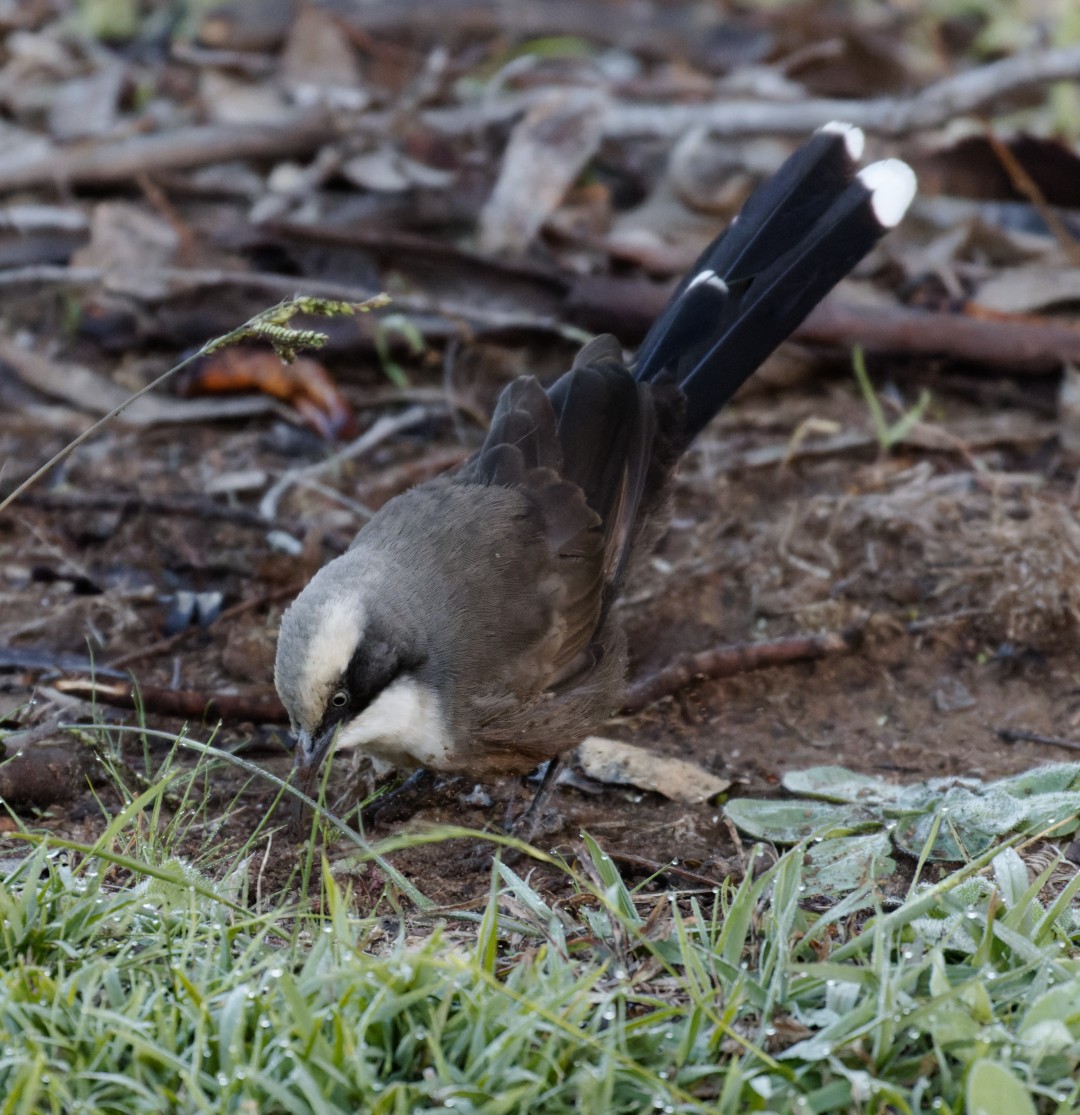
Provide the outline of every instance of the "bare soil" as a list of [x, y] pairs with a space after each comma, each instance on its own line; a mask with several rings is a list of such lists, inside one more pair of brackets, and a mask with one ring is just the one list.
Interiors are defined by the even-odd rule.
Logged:
[[[679, 653], [727, 643], [864, 624], [867, 634], [858, 653], [696, 684], [634, 717], [612, 721], [602, 732], [687, 760], [734, 781], [733, 795], [774, 795], [784, 771], [832, 763], [904, 782], [949, 775], [1001, 776], [1069, 755], [1045, 744], [1001, 742], [997, 730], [1008, 726], [1064, 738], [1078, 735], [1077, 562], [1074, 471], [1054, 440], [1054, 428], [1020, 407], [1007, 411], [939, 390], [926, 423], [943, 448], [824, 450], [835, 433], [871, 430], [866, 405], [846, 376], [835, 369], [789, 389], [746, 393], [710, 428], [683, 464], [667, 534], [629, 587], [621, 609], [631, 637], [634, 675], [652, 672]], [[267, 483], [286, 469], [324, 458], [327, 445], [271, 417], [141, 430], [114, 424], [0, 521], [0, 644], [25, 659], [0, 665], [0, 714], [9, 726], [91, 718], [91, 706], [56, 692], [56, 678], [80, 671], [32, 663], [27, 651], [94, 659], [99, 667], [121, 657], [139, 685], [220, 694], [269, 694], [276, 626], [294, 585], [348, 542], [360, 519], [324, 493], [293, 488], [274, 525], [306, 539], [302, 556], [273, 552], [252, 512]], [[643, 790], [576, 781], [556, 790], [539, 846], [571, 856], [583, 829], [618, 854], [629, 877], [640, 878], [677, 860], [674, 879], [717, 879], [742, 869], [743, 851], [719, 804], [688, 808]], [[119, 802], [109, 781], [80, 772], [52, 777], [52, 792], [8, 796], [26, 824], [85, 841], [104, 824], [96, 801]], [[238, 848], [263, 817], [275, 789], [222, 765], [208, 788], [206, 819], [191, 829], [192, 850]], [[470, 841], [396, 852], [391, 858], [427, 894], [442, 903], [470, 903], [486, 896], [489, 863]], [[434, 419], [430, 427], [389, 442], [371, 458], [342, 466], [324, 481], [346, 495], [373, 503], [390, 495], [379, 480], [461, 444], [450, 423]], [[0, 457], [20, 473], [58, 447], [80, 423], [35, 403], [0, 411]], [[489, 829], [532, 789], [508, 782], [468, 798], [471, 786], [449, 787], [404, 828], [445, 822]], [[225, 608], [251, 600], [256, 605], [159, 648], [173, 596], [178, 590], [221, 591]], [[214, 738], [280, 775], [290, 767], [280, 730], [255, 723], [226, 722]], [[297, 859], [280, 829], [270, 858], [257, 867], [264, 889], [285, 884]], [[123, 746], [131, 786], [147, 765], [143, 742], [132, 736]], [[341, 760], [329, 796], [346, 810], [357, 793]], [[358, 403], [373, 381], [346, 375], [346, 393]], [[34, 745], [79, 748], [59, 730]], [[149, 725], [177, 732], [182, 721], [149, 713]], [[762, 451], [786, 449], [791, 460], [759, 465]], [[135, 723], [137, 714], [99, 707], [107, 720]], [[379, 894], [377, 875], [360, 885], [358, 901]], [[233, 493], [207, 492], [229, 475], [238, 478]], [[249, 492], [239, 480], [250, 469], [263, 476]], [[191, 721], [190, 735], [206, 739], [212, 726]], [[151, 741], [151, 767], [166, 749]]]

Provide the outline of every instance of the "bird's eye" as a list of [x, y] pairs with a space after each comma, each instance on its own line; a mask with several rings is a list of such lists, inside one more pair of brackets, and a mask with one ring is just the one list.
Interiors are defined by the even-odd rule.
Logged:
[[348, 704], [349, 698], [348, 692], [342, 688], [333, 693], [330, 699], [331, 705], [336, 708], [343, 708]]

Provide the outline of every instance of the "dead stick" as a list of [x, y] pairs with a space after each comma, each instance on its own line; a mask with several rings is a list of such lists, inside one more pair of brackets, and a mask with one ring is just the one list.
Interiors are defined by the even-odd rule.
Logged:
[[[605, 115], [603, 132], [608, 139], [647, 137], [673, 139], [695, 128], [703, 128], [718, 138], [761, 135], [802, 136], [831, 120], [842, 119], [881, 136], [900, 137], [944, 126], [959, 117], [986, 109], [1002, 98], [1046, 83], [1080, 78], [1080, 45], [1025, 52], [934, 82], [910, 97], [861, 100], [803, 98], [784, 101], [720, 99], [698, 104], [613, 103]], [[545, 91], [421, 112], [424, 124], [444, 134], [466, 134], [480, 127], [513, 119], [529, 109]], [[389, 127], [389, 114], [369, 114], [364, 117], [364, 127]]]
[[[356, 302], [363, 301], [378, 293], [374, 288], [274, 273], [219, 269], [143, 268], [138, 271], [139, 280], [148, 284], [168, 284], [172, 289], [169, 295], [199, 293], [219, 287], [279, 299], [293, 298], [300, 291], [309, 296]], [[590, 334], [553, 316], [538, 315], [527, 310], [516, 312], [476, 305], [460, 303], [415, 292], [393, 295], [395, 310], [422, 317], [429, 315], [491, 331], [531, 330], [554, 333], [580, 346], [590, 338]], [[40, 264], [0, 271], [0, 288], [44, 284], [110, 287], [110, 276], [105, 269], [92, 267], [70, 268], [65, 266]], [[131, 281], [131, 275], [123, 278], [125, 289]]]
[[1008, 743], [1029, 742], [1059, 747], [1069, 750], [1080, 751], [1080, 742], [1065, 738], [1047, 735], [1024, 729], [1000, 728], [995, 731], [999, 738]]
[[275, 123], [195, 125], [115, 141], [89, 141], [19, 158], [6, 159], [0, 171], [0, 191], [14, 191], [47, 184], [93, 183], [98, 184], [129, 181], [142, 173], [183, 169], [243, 158], [276, 158], [310, 152], [337, 137], [339, 129], [325, 109], [295, 111]]
[[664, 668], [629, 685], [621, 711], [624, 715], [637, 712], [656, 701], [679, 692], [698, 679], [719, 679], [759, 669], [850, 653], [861, 645], [863, 629], [858, 627], [845, 631], [806, 636], [798, 636], [754, 643], [743, 643], [720, 647], [697, 653], [680, 656]]
[[[847, 349], [857, 342], [869, 351], [919, 356], [932, 355], [1003, 369], [1019, 374], [1052, 372], [1067, 363], [1080, 363], [1080, 330], [1058, 321], [1031, 315], [1000, 316], [989, 319], [947, 312], [859, 306], [834, 298], [823, 301], [792, 336], [800, 342]], [[222, 287], [245, 290], [276, 297], [290, 297], [299, 289], [310, 295], [354, 301], [370, 296], [371, 290], [339, 284], [268, 273], [196, 269], [149, 269], [144, 273], [148, 283], [168, 282], [185, 291]], [[481, 330], [527, 329], [555, 333], [579, 343], [589, 335], [552, 317], [461, 305], [416, 293], [394, 299], [394, 305], [404, 312], [466, 322]], [[44, 283], [94, 285], [108, 282], [102, 269], [38, 265], [0, 272], [0, 287]], [[609, 329], [613, 319], [626, 316], [619, 302], [627, 297], [629, 288], [610, 281], [593, 290], [588, 322], [591, 329]], [[636, 299], [636, 330], [660, 312], [669, 294], [658, 286], [650, 296], [639, 281], [630, 292]]]
[[911, 355], [934, 355], [1005, 369], [1012, 373], [1048, 372], [1059, 369], [1063, 364], [1080, 362], [1080, 330], [1050, 319], [1017, 315], [990, 319], [954, 313], [926, 311], [895, 307], [887, 309], [864, 307], [837, 300], [827, 300], [819, 305], [793, 336], [803, 342], [846, 348], [857, 342], [869, 351]]
[[205, 721], [249, 721], [257, 723], [288, 723], [288, 715], [277, 696], [266, 694], [216, 694], [190, 690], [174, 690], [155, 687], [139, 687], [127, 682], [108, 683], [92, 678], [66, 678], [55, 682], [54, 689], [66, 694], [120, 708], [142, 708], [145, 712]]
[[209, 498], [181, 496], [169, 497], [143, 497], [135, 493], [111, 492], [88, 493], [83, 491], [45, 491], [25, 493], [21, 501], [24, 505], [51, 510], [80, 512], [94, 510], [113, 510], [125, 514], [142, 512], [170, 516], [189, 516], [203, 519], [224, 520], [239, 526], [247, 526], [265, 531], [267, 522], [255, 511], [247, 508], [226, 505]]

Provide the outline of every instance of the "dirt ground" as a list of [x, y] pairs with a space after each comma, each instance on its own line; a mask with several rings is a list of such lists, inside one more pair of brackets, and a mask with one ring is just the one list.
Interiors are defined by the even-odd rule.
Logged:
[[[732, 795], [774, 795], [784, 771], [831, 763], [905, 782], [946, 775], [1000, 776], [1069, 755], [1044, 743], [1003, 743], [996, 732], [1006, 726], [1064, 738], [1076, 735], [1080, 706], [1075, 623], [1077, 562], [1074, 472], [1042, 416], [1052, 383], [1033, 381], [1033, 409], [1005, 409], [938, 390], [924, 427], [938, 435], [941, 450], [902, 447], [885, 456], [872, 442], [829, 450], [837, 432], [869, 432], [867, 407], [841, 366], [821, 366], [799, 386], [747, 392], [715, 423], [683, 463], [667, 534], [629, 587], [621, 607], [631, 641], [635, 677], [657, 669], [677, 654], [721, 644], [864, 624], [867, 633], [857, 653], [702, 682], [629, 718], [614, 720], [603, 733], [693, 762], [733, 781]], [[116, 426], [77, 452], [60, 474], [0, 522], [4, 662], [0, 690], [8, 726], [90, 718], [91, 706], [56, 691], [62, 654], [104, 665], [122, 656], [140, 686], [215, 694], [270, 695], [274, 638], [283, 603], [312, 567], [310, 558], [270, 552], [266, 529], [252, 512], [259, 492], [207, 496], [216, 478], [254, 471], [265, 478], [326, 456], [324, 444], [284, 423], [260, 417], [247, 422], [142, 430]], [[583, 829], [620, 854], [631, 879], [676, 859], [684, 871], [715, 880], [740, 867], [740, 853], [718, 804], [688, 808], [647, 792], [574, 779], [556, 791], [539, 845], [570, 856]], [[96, 798], [117, 805], [115, 790], [98, 778], [93, 789], [66, 768], [63, 776], [12, 802], [29, 825], [86, 840], [102, 828]], [[468, 902], [486, 894], [487, 867], [469, 842], [397, 852], [393, 861], [438, 902]], [[224, 766], [216, 772], [208, 805], [227, 819], [192, 829], [192, 846], [238, 847], [262, 818], [275, 790]], [[344, 493], [375, 492], [381, 478], [459, 444], [449, 421], [388, 442], [372, 460], [343, 466], [326, 481]], [[407, 826], [438, 822], [492, 828], [510, 802], [532, 791], [515, 785], [447, 788]], [[322, 493], [293, 490], [281, 512], [316, 524], [307, 547], [321, 561], [345, 545], [360, 519]], [[64, 437], [49, 408], [28, 406], [0, 414], [0, 457], [20, 463], [40, 459]], [[255, 600], [257, 605], [203, 629], [192, 627], [160, 649], [172, 599], [177, 589], [222, 590], [224, 607]], [[277, 728], [227, 721], [214, 739], [280, 775], [290, 763]], [[295, 864], [280, 835], [265, 884], [284, 883]], [[341, 760], [329, 796], [341, 809], [350, 807], [349, 762]], [[125, 736], [131, 784], [146, 767], [143, 743]], [[134, 491], [142, 501], [118, 508], [94, 497]], [[47, 733], [35, 746], [77, 748], [68, 736]], [[149, 725], [176, 732], [183, 720], [151, 713]], [[99, 707], [106, 720], [133, 723], [134, 713]], [[918, 370], [893, 368], [906, 396]], [[211, 727], [194, 719], [189, 733], [205, 740]], [[355, 381], [346, 391], [359, 402], [366, 385]], [[33, 665], [32, 650], [54, 660]]]

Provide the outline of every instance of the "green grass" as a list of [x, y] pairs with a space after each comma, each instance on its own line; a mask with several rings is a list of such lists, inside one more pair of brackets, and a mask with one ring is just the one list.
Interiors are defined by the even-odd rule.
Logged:
[[[376, 916], [358, 917], [350, 893], [316, 854], [308, 857], [316, 901], [302, 909], [285, 896], [257, 907], [248, 883], [262, 850], [249, 843], [230, 862], [183, 863], [174, 852], [182, 834], [166, 799], [191, 807], [168, 763], [124, 808], [96, 844], [86, 847], [24, 835], [29, 854], [0, 883], [0, 1112], [474, 1112], [985, 1112], [1080, 1111], [1080, 966], [1072, 907], [1080, 880], [1050, 889], [1052, 862], [1033, 883], [1017, 849], [1004, 844], [932, 885], [917, 885], [903, 902], [885, 907], [873, 883], [832, 904], [809, 903], [800, 846], [755, 877], [711, 891], [658, 894], [629, 886], [596, 842], [584, 835], [576, 862], [560, 864], [571, 896], [551, 901], [529, 883], [529, 860], [493, 864], [490, 896], [480, 916], [417, 909], [390, 880]], [[190, 783], [204, 785], [204, 765]]]

